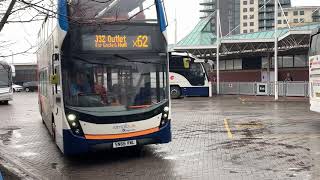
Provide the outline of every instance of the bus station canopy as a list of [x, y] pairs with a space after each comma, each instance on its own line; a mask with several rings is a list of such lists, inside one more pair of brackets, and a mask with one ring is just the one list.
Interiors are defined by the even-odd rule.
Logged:
[[[267, 56], [274, 53], [274, 30], [270, 30], [266, 31], [262, 31], [251, 33], [226, 36], [221, 38], [220, 53], [221, 59], [229, 59], [253, 56]], [[206, 27], [211, 20], [211, 18], [205, 18], [200, 21], [192, 31], [173, 48], [175, 51], [192, 53], [200, 58], [207, 59], [216, 59], [216, 36], [210, 32], [205, 31]], [[313, 29], [320, 28], [320, 23], [313, 23], [308, 25], [285, 28], [278, 29], [278, 37], [279, 55], [286, 55], [298, 53], [307, 53], [309, 46], [310, 35]]]

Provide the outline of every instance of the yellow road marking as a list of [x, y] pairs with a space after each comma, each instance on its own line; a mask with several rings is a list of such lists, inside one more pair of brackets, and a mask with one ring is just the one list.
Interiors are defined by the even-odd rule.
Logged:
[[233, 135], [229, 127], [228, 120], [229, 119], [224, 119], [224, 124], [225, 128], [227, 131], [228, 137], [231, 139], [233, 139]]

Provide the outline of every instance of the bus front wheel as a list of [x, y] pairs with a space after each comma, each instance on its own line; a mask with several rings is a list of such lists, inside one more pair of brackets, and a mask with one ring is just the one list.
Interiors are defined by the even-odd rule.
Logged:
[[180, 87], [176, 86], [171, 86], [170, 88], [170, 92], [171, 98], [176, 99], [180, 98], [181, 96], [181, 91]]
[[56, 128], [55, 123], [53, 118], [52, 123], [52, 137], [54, 142], [56, 142], [56, 133], [55, 135], [56, 131]]
[[7, 105], [9, 104], [9, 101], [0, 101], [0, 104]]

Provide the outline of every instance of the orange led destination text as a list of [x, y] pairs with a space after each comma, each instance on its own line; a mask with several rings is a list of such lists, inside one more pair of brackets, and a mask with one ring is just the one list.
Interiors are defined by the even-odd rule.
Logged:
[[96, 35], [95, 46], [97, 48], [128, 48], [127, 38], [124, 34], [124, 36], [117, 35], [113, 36], [109, 35]]

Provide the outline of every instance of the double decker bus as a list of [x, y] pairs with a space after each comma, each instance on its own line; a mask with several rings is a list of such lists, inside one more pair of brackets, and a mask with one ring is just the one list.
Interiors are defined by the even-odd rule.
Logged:
[[169, 76], [170, 90], [171, 98], [175, 99], [186, 96], [198, 96], [209, 97], [211, 93], [211, 84], [207, 75], [205, 67], [205, 61], [198, 58], [188, 53], [184, 53], [170, 52], [169, 65], [170, 72]]
[[149, 144], [156, 144], [167, 143], [171, 141], [171, 125], [170, 100], [168, 74], [168, 62], [166, 32], [167, 23], [163, 0], [110, 0], [106, 1], [76, 0], [69, 1], [59, 0], [57, 6], [57, 20], [48, 16], [45, 20], [39, 33], [38, 65], [39, 69], [39, 107], [43, 122], [47, 127], [59, 149], [66, 155], [71, 155], [83, 153], [98, 149], [119, 148], [133, 146], [138, 147]]
[[9, 65], [7, 62], [1, 61], [0, 62], [0, 103], [8, 105], [9, 101], [12, 101], [13, 99], [13, 93], [12, 82], [12, 78], [14, 75], [14, 66]]
[[312, 33], [310, 41], [309, 60], [309, 70], [310, 96], [310, 109], [311, 111], [320, 112], [320, 29], [315, 29]]

